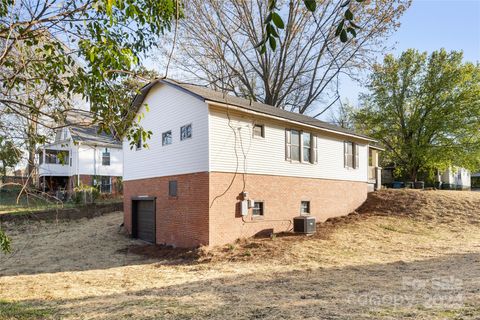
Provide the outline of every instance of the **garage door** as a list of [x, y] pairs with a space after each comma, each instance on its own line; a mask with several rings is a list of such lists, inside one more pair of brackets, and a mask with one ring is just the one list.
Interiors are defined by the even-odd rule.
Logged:
[[135, 221], [135, 237], [155, 244], [155, 205], [154, 200], [135, 200], [133, 207], [134, 211], [133, 214]]

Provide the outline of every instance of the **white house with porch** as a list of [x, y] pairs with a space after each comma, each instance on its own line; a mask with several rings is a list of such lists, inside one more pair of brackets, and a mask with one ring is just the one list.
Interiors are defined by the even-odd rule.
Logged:
[[38, 156], [39, 166], [39, 187], [46, 192], [68, 192], [80, 184], [99, 187], [101, 193], [117, 193], [117, 182], [123, 173], [123, 156], [121, 143], [112, 136], [104, 133], [98, 133], [97, 126], [80, 126], [70, 125], [56, 131], [53, 143], [44, 145], [40, 148]]

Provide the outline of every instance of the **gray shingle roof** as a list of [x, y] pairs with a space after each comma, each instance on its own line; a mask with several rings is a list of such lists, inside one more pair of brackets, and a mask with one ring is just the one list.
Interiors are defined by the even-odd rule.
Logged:
[[98, 127], [96, 126], [80, 127], [82, 126], [73, 126], [69, 126], [69, 127], [72, 138], [74, 142], [80, 142], [86, 144], [104, 146], [121, 147], [121, 142], [113, 136], [105, 133], [104, 132], [98, 133]]
[[230, 95], [202, 86], [178, 82], [170, 79], [158, 79], [151, 82], [142, 88], [132, 103], [132, 107], [138, 110], [152, 87], [158, 83], [165, 83], [192, 94], [202, 100], [229, 104], [238, 107], [263, 114], [301, 123], [319, 128], [350, 135], [374, 141], [375, 140], [363, 134], [359, 134], [351, 130], [340, 127], [311, 117], [293, 112], [288, 111], [269, 105]]

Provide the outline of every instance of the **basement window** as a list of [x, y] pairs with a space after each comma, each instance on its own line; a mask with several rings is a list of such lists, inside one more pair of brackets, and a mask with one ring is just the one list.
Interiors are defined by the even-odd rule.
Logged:
[[263, 217], [264, 215], [264, 203], [259, 201], [255, 201], [254, 204], [252, 211], [252, 215], [255, 217]]
[[309, 215], [310, 213], [310, 201], [301, 201], [301, 206], [300, 211], [302, 215]]

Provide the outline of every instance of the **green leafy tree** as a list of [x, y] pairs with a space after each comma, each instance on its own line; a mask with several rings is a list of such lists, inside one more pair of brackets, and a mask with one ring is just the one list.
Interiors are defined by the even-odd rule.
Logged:
[[383, 63], [375, 66], [369, 86], [370, 93], [361, 98], [362, 106], [354, 115], [355, 123], [362, 131], [379, 140], [386, 148], [384, 155], [384, 162], [395, 163], [403, 176], [415, 181], [419, 178], [419, 173], [444, 168], [452, 164], [477, 170], [480, 158], [480, 65], [471, 63], [462, 63], [462, 52], [436, 51], [429, 55], [410, 49], [396, 58], [390, 54], [385, 57]]
[[0, 171], [2, 175], [2, 183], [6, 177], [8, 168], [13, 168], [21, 159], [21, 152], [15, 145], [12, 141], [7, 139], [3, 137], [0, 137]]
[[[0, 115], [14, 113], [20, 116], [34, 118], [30, 120], [49, 128], [64, 121], [65, 111], [82, 101], [86, 101], [94, 115], [94, 120], [104, 131], [108, 132], [122, 121], [122, 110], [128, 106], [118, 104], [113, 87], [125, 79], [135, 75], [140, 60], [158, 41], [158, 36], [170, 27], [172, 20], [181, 17], [181, 8], [179, 0], [128, 0], [124, 1], [110, 0], [67, 0], [60, 3], [56, 0], [17, 0], [0, 0], [0, 94]], [[25, 98], [25, 93], [37, 86], [41, 86], [47, 89], [51, 100], [57, 98], [58, 110], [43, 111], [36, 102]], [[142, 130], [139, 126], [122, 134], [130, 138]]]

